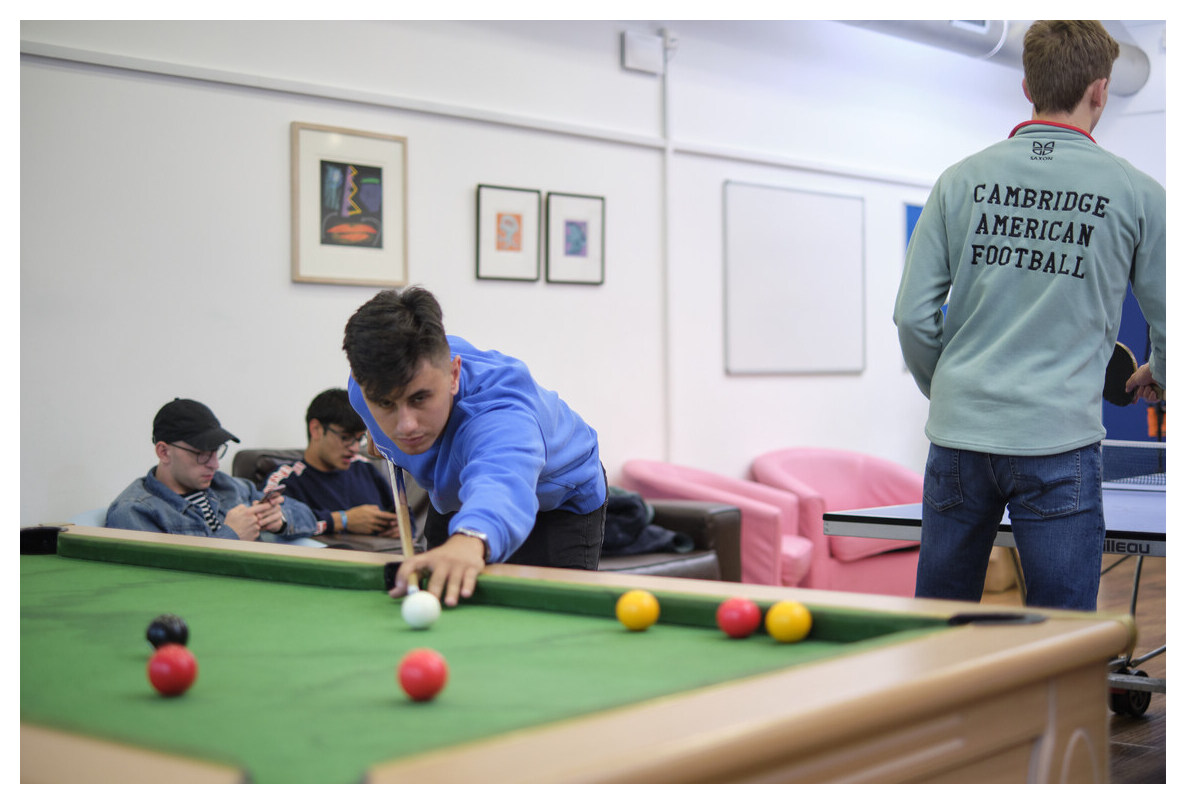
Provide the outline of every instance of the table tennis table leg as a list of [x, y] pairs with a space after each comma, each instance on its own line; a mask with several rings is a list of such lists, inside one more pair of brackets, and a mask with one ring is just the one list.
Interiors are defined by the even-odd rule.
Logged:
[[[1137, 669], [1143, 663], [1165, 652], [1167, 647], [1164, 645], [1140, 657], [1134, 657], [1131, 649], [1123, 656], [1110, 663], [1109, 683], [1112, 689], [1109, 704], [1113, 712], [1131, 716], [1140, 716], [1148, 709], [1152, 693], [1165, 694], [1165, 679], [1149, 678], [1145, 672]], [[1141, 573], [1144, 557], [1137, 556], [1130, 602], [1130, 615], [1135, 620]], [[1109, 571], [1128, 559], [1127, 555], [1103, 571]]]
[[1013, 566], [1021, 598], [1022, 605], [1025, 605], [1027, 597], [1027, 589], [1020, 559], [1017, 549], [1014, 547], [1008, 547], [1007, 549]]

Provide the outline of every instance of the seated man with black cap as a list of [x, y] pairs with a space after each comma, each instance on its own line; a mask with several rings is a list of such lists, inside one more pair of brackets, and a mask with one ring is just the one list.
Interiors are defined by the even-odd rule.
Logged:
[[223, 427], [208, 407], [194, 400], [174, 399], [159, 410], [153, 422], [153, 443], [158, 462], [145, 476], [133, 482], [108, 508], [106, 520], [107, 527], [145, 531], [252, 541], [256, 540], [324, 546], [310, 539], [318, 527], [313, 513], [303, 503], [276, 495], [265, 498], [249, 481], [219, 472], [219, 459], [225, 455], [228, 441], [240, 441]]

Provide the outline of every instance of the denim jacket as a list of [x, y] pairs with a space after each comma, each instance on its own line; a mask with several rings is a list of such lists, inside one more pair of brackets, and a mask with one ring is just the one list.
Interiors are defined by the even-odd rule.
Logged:
[[[144, 531], [230, 539], [239, 539], [235, 531], [224, 524], [226, 512], [240, 504], [249, 505], [262, 497], [261, 493], [247, 480], [230, 476], [220, 471], [216, 472], [209, 488], [209, 498], [220, 525], [212, 531], [198, 506], [176, 493], [156, 478], [154, 467], [143, 477], [130, 484], [107, 509], [106, 527]], [[267, 534], [268, 540], [291, 541], [315, 535], [317, 528], [315, 517], [306, 505], [296, 500], [285, 499], [281, 506], [285, 522], [284, 530], [276, 534]]]

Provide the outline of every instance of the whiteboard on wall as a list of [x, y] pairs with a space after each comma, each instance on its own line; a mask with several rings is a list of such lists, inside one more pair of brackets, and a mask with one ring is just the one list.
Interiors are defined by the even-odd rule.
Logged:
[[864, 198], [726, 181], [723, 189], [724, 231], [725, 370], [729, 374], [859, 373], [865, 369]]

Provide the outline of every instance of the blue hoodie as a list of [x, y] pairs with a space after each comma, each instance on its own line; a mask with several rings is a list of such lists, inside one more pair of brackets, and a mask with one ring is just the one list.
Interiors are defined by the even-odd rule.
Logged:
[[595, 431], [564, 403], [556, 393], [538, 386], [522, 362], [494, 351], [481, 351], [457, 336], [447, 336], [453, 356], [461, 356], [459, 387], [444, 432], [424, 454], [406, 455], [378, 427], [353, 376], [347, 383], [351, 404], [364, 421], [380, 453], [412, 474], [439, 513], [454, 513], [450, 529], [471, 528], [487, 534], [491, 563], [506, 561], [529, 536], [539, 511], [564, 510], [586, 515], [605, 504], [607, 491]]

